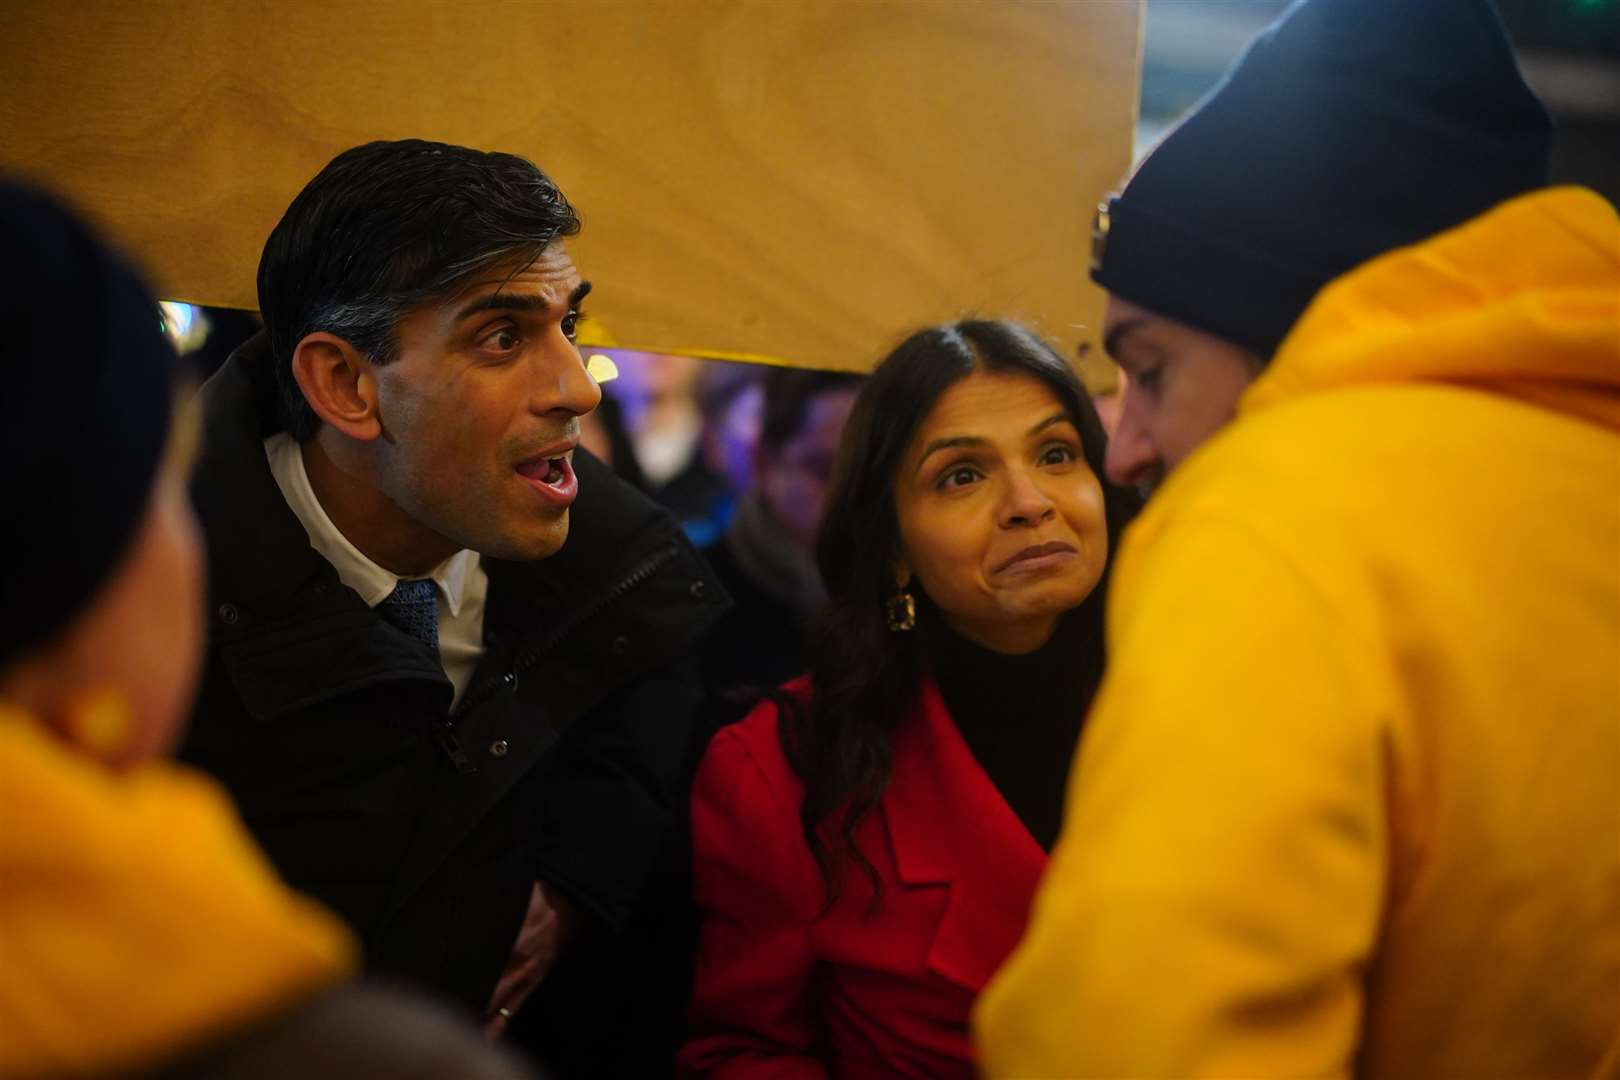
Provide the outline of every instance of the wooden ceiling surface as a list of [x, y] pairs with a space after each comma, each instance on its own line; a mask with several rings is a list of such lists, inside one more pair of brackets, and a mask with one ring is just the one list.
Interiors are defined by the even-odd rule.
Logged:
[[[65, 194], [135, 254], [164, 296], [215, 305], [255, 307], [254, 274], [263, 240], [297, 190], [339, 150], [377, 138], [423, 137], [524, 154], [552, 175], [581, 210], [586, 228], [573, 244], [577, 263], [598, 288], [590, 304], [606, 345], [864, 369], [909, 328], [973, 313], [1022, 318], [1074, 354], [1083, 341], [1094, 345], [1102, 298], [1086, 277], [1092, 207], [1127, 171], [1138, 88], [1140, 0], [843, 2], [824, 0], [702, 0], [623, 2], [250, 2], [173, 0], [162, 5], [12, 0], [0, 53], [0, 169], [30, 176]], [[1110, 379], [1099, 360], [1081, 366], [1094, 385]]]

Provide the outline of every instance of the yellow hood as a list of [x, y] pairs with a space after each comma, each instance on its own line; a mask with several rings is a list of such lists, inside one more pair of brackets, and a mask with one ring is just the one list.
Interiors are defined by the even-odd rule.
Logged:
[[1465, 386], [1501, 394], [1620, 430], [1620, 218], [1603, 198], [1585, 189], [1564, 186], [1516, 198], [1463, 225], [1415, 246], [1390, 252], [1338, 279], [1321, 292], [1284, 342], [1265, 375], [1246, 394], [1240, 411], [1250, 413], [1287, 399], [1332, 388], [1423, 381]]
[[1026, 939], [982, 999], [976, 1016], [987, 1077], [1616, 1077], [1620, 1055], [1620, 869], [1620, 498], [1620, 225], [1613, 210], [1591, 193], [1562, 188], [1520, 198], [1418, 246], [1388, 254], [1342, 277], [1321, 293], [1241, 404], [1242, 417], [1179, 465], [1126, 534], [1108, 596], [1109, 670], [1086, 724], [1063, 821]]
[[226, 797], [206, 778], [166, 764], [151, 764], [117, 775], [56, 745], [32, 719], [0, 704], [0, 1077], [75, 1075], [151, 1065], [264, 1016], [346, 973], [354, 963], [354, 947], [339, 921], [284, 886], [242, 828]]

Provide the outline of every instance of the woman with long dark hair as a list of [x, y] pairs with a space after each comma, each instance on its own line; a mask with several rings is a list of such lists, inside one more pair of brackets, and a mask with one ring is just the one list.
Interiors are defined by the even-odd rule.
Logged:
[[1101, 609], [1109, 550], [1134, 506], [1134, 496], [1101, 483], [1106, 438], [1095, 411], [1070, 367], [1035, 335], [1010, 323], [968, 321], [918, 332], [882, 362], [862, 390], [845, 433], [818, 541], [817, 560], [830, 600], [812, 634], [810, 672], [714, 738], [698, 774], [692, 808], [696, 895], [705, 917], [684, 1074], [735, 1076], [970, 1076], [972, 1065], [966, 1025], [971, 1002], [1021, 935], [1030, 898], [1057, 833], [1067, 770], [1103, 661]]

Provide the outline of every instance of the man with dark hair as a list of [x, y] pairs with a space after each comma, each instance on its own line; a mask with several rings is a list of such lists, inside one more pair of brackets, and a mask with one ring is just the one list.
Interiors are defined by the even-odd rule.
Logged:
[[1109, 479], [1150, 489], [1233, 418], [1240, 395], [1261, 373], [1312, 299], [1327, 283], [1369, 259], [1461, 224], [1501, 202], [1547, 184], [1551, 121], [1515, 68], [1511, 47], [1485, 0], [1435, 0], [1418, 12], [1381, 0], [1374, 9], [1343, 3], [1307, 6], [1260, 36], [1223, 82], [1141, 162], [1122, 190], [1098, 209], [1091, 276], [1109, 292], [1104, 345], [1126, 374], [1121, 416], [1109, 447]]
[[[257, 277], [266, 332], [245, 344], [204, 388], [205, 445], [194, 488], [211, 555], [211, 638], [204, 689], [185, 754], [223, 778], [284, 877], [340, 912], [364, 939], [368, 965], [461, 999], [496, 1033], [510, 1029], [565, 1075], [638, 1072], [665, 1063], [658, 1038], [615, 1039], [617, 1028], [679, 1022], [679, 964], [660, 966], [658, 922], [683, 868], [679, 841], [701, 694], [688, 652], [726, 602], [674, 521], [577, 448], [579, 420], [601, 397], [573, 341], [588, 290], [564, 244], [580, 222], [557, 186], [523, 158], [419, 141], [363, 145], [339, 155], [299, 193], [267, 241]], [[668, 991], [658, 1014], [649, 986]], [[634, 961], [637, 977], [607, 979]]]
[[1109, 596], [1109, 665], [1072, 773], [1063, 828], [1023, 942], [981, 1000], [977, 1021], [987, 1076], [1279, 1077], [1612, 1076], [1620, 1059], [1620, 379], [1620, 218], [1595, 192], [1546, 184], [1550, 128], [1488, 0], [1303, 0], [1254, 43], [1218, 88], [1146, 158], [1097, 223], [1092, 274], [1111, 293], [1105, 336], [1132, 380], [1107, 468], [1115, 481], [1164, 482], [1124, 541]]
[[815, 542], [825, 497], [843, 430], [864, 377], [847, 373], [776, 369], [765, 377], [759, 438], [753, 454], [753, 487], [741, 498], [736, 514], [721, 538], [703, 551], [736, 603], [702, 647], [702, 667], [719, 722], [741, 719], [759, 695], [804, 672], [806, 625], [827, 596], [815, 563]]

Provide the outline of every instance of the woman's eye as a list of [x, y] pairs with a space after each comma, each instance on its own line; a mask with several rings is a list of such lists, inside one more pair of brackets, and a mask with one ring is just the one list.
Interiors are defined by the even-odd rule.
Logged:
[[1055, 465], [1066, 464], [1074, 461], [1077, 456], [1073, 448], [1063, 444], [1055, 444], [1042, 451], [1039, 460], [1042, 465]]
[[1139, 386], [1146, 392], [1155, 393], [1159, 387], [1161, 370], [1158, 366], [1136, 372], [1130, 376], [1132, 382]]
[[958, 466], [948, 470], [942, 474], [938, 482], [939, 490], [948, 490], [962, 487], [972, 484], [978, 477], [978, 471], [970, 466]]

